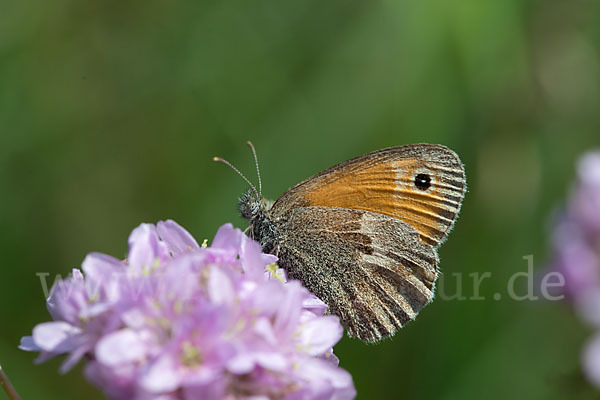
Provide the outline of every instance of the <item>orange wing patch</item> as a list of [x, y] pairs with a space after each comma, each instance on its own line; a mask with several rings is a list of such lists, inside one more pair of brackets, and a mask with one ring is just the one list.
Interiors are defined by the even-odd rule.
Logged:
[[452, 150], [440, 145], [416, 144], [389, 148], [362, 155], [331, 167], [291, 187], [272, 205], [271, 214], [273, 218], [280, 218], [296, 207], [317, 206], [364, 210], [396, 218], [410, 225], [418, 232], [424, 242], [435, 246], [440, 245], [447, 236], [457, 218], [466, 189], [466, 180], [464, 168], [459, 158]]
[[[438, 245], [453, 224], [460, 202], [452, 200], [452, 191], [456, 190], [443, 177], [443, 170], [422, 161], [413, 159], [395, 160], [373, 160], [367, 167], [350, 170], [339, 169], [323, 177], [309, 190], [303, 193], [309, 206], [327, 206], [363, 210], [386, 215], [404, 221], [419, 232], [423, 241], [433, 245]], [[431, 177], [431, 186], [426, 190], [420, 190], [414, 185], [415, 175], [424, 173]]]

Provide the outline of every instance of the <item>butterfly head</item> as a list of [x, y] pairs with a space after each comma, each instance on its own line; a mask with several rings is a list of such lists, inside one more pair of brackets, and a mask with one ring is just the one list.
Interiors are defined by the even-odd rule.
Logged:
[[276, 236], [274, 225], [269, 217], [269, 212], [274, 202], [260, 197], [254, 190], [250, 189], [243, 193], [239, 200], [238, 205], [241, 216], [250, 221], [249, 228], [249, 233], [250, 237], [258, 241], [265, 252], [270, 252], [274, 247]]
[[259, 194], [252, 189], [249, 189], [242, 194], [238, 202], [238, 206], [240, 213], [243, 218], [248, 219], [252, 222], [256, 220], [263, 219], [272, 205], [272, 201], [267, 200], [259, 196]]

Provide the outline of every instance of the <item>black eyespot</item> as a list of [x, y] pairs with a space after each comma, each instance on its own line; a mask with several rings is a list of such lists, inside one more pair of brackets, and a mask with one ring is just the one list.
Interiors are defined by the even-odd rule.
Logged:
[[416, 175], [414, 182], [416, 187], [419, 189], [424, 191], [431, 187], [431, 178], [429, 175], [421, 173], [421, 174]]

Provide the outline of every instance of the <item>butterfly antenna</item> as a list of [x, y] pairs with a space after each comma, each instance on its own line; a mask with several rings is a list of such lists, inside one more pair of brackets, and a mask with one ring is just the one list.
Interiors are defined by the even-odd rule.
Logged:
[[213, 157], [213, 161], [223, 163], [227, 165], [232, 169], [247, 182], [255, 193], [260, 197], [260, 195], [255, 186], [248, 180], [244, 174], [243, 174], [235, 167], [229, 162], [226, 160], [220, 157]]
[[250, 147], [253, 154], [254, 159], [258, 178], [259, 188], [259, 197], [263, 196], [262, 195], [262, 185], [260, 171], [256, 152], [255, 148], [252, 142], [248, 141], [247, 143], [249, 147]]

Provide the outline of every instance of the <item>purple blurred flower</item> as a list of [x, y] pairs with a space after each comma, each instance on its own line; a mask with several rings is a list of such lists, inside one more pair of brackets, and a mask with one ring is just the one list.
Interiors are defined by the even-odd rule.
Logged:
[[597, 241], [600, 236], [600, 151], [585, 154], [580, 160], [578, 169], [579, 175], [579, 184], [572, 197], [570, 203], [569, 212], [575, 222], [589, 235]]
[[[564, 293], [570, 299], [579, 315], [588, 323], [595, 327], [600, 329], [600, 151], [586, 153], [578, 162], [578, 178], [569, 200], [568, 205], [556, 224], [553, 236], [554, 259], [551, 267], [562, 274], [565, 279]], [[583, 368], [586, 375], [592, 384], [600, 388], [600, 333], [586, 346], [583, 356]]]
[[563, 274], [565, 278], [565, 293], [576, 302], [588, 297], [588, 292], [600, 288], [600, 152], [591, 152], [584, 155], [578, 163], [578, 179], [570, 197], [567, 207], [556, 224], [553, 236], [554, 259], [553, 263], [554, 269]]
[[351, 399], [356, 395], [351, 376], [339, 366], [331, 348], [344, 334], [337, 316], [325, 315], [326, 305], [295, 281], [286, 281], [284, 273], [273, 264], [277, 257], [262, 253], [259, 245], [228, 223], [219, 229], [210, 247], [201, 247], [189, 233], [172, 220], [156, 224], [142, 224], [130, 234], [128, 260], [121, 261], [105, 255], [93, 253], [87, 256], [82, 265], [82, 271], [74, 269], [72, 276], [56, 284], [46, 304], [54, 321], [38, 324], [32, 336], [22, 338], [21, 349], [40, 352], [39, 363], [59, 354], [68, 354], [60, 372], [66, 372], [85, 356], [85, 376], [113, 399], [165, 400], [212, 399]]

